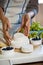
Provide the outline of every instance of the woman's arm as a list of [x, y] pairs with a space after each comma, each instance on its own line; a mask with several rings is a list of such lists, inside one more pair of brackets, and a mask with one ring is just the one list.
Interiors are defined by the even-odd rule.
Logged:
[[7, 44], [10, 45], [11, 36], [10, 36], [8, 31], [11, 26], [9, 20], [8, 19], [4, 14], [5, 10], [6, 12], [6, 8], [8, 5], [8, 0], [0, 0], [0, 19], [2, 23], [3, 32], [3, 36], [6, 41]]

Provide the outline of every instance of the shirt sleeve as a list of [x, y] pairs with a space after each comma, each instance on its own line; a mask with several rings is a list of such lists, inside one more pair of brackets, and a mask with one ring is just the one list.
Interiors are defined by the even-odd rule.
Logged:
[[2, 11], [6, 12], [6, 10], [10, 1], [11, 0], [0, 0], [0, 7], [4, 10]]
[[27, 12], [32, 19], [38, 12], [38, 0], [30, 0], [28, 3], [25, 11], [26, 11], [26, 14]]
[[28, 12], [29, 18], [33, 18], [37, 13], [36, 9], [33, 9], [33, 11]]

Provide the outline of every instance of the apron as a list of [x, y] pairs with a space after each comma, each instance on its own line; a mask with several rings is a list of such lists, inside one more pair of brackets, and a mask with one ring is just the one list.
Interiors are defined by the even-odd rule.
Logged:
[[9, 31], [11, 35], [12, 33], [12, 36], [15, 32], [16, 34], [16, 32], [19, 28], [21, 24], [22, 16], [25, 12], [26, 7], [28, 2], [30, 1], [28, 0], [10, 0], [10, 2], [6, 12], [6, 16], [8, 17], [10, 22], [11, 22], [12, 27]]

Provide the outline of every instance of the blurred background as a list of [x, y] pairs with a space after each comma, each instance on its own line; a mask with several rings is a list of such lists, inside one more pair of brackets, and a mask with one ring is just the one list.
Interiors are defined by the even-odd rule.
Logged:
[[43, 27], [43, 3], [40, 3], [38, 7], [39, 7], [39, 11], [37, 15], [34, 17], [33, 21], [37, 21], [40, 22], [40, 23]]

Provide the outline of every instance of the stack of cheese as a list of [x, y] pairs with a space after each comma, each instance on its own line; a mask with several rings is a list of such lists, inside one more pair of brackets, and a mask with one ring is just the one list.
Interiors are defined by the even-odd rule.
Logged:
[[24, 52], [32, 52], [33, 50], [33, 45], [29, 43], [29, 40], [27, 36], [26, 36], [22, 33], [15, 33], [14, 36], [14, 40], [11, 41], [11, 45], [15, 48], [20, 49], [21, 47], [21, 51]]

